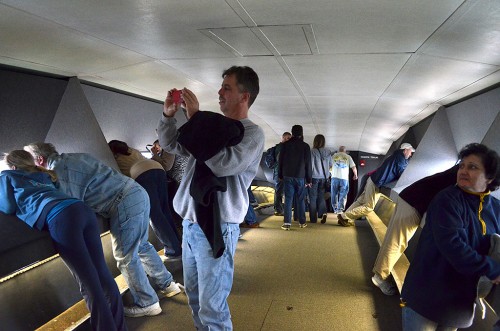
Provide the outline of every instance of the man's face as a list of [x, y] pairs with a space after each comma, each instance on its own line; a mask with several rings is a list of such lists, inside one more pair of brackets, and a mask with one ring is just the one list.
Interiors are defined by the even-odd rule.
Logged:
[[412, 150], [413, 149], [405, 149], [403, 153], [404, 153], [405, 159], [409, 159], [407, 158], [411, 157], [412, 153], [413, 153]]
[[160, 153], [161, 149], [160, 145], [158, 144], [160, 143], [154, 143], [151, 149], [153, 153], [157, 153], [156, 154]]
[[47, 165], [47, 163], [46, 163], [44, 158], [41, 156], [37, 156], [39, 157], [34, 157], [34, 161], [36, 165], [42, 167], [46, 167]]
[[244, 93], [240, 92], [237, 85], [235, 75], [228, 75], [224, 77], [219, 93], [219, 101], [220, 109], [225, 116], [233, 114], [239, 109], [239, 104], [242, 102]]

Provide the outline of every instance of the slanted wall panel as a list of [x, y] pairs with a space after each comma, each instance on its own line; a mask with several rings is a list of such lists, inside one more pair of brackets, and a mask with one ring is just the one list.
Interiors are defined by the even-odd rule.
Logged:
[[118, 169], [116, 162], [107, 144], [107, 142], [77, 78], [73, 77], [69, 82], [51, 126], [46, 138], [46, 142], [53, 143], [60, 153], [69, 153], [73, 152], [84, 153], [88, 153], [112, 167]]

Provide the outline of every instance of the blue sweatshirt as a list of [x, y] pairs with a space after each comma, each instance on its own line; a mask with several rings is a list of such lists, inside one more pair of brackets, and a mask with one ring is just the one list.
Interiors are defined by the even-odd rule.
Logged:
[[379, 188], [393, 181], [398, 179], [406, 168], [408, 164], [409, 160], [405, 158], [403, 149], [398, 149], [382, 163], [382, 164], [370, 177], [375, 185], [375, 186]]
[[35, 227], [40, 231], [45, 223], [45, 219], [39, 219], [42, 215], [44, 208], [49, 205], [55, 208], [56, 204], [70, 198], [68, 196], [56, 189], [49, 175], [43, 172], [29, 172], [21, 170], [3, 170], [0, 175], [0, 212], [7, 214], [14, 214], [31, 227]]
[[425, 317], [442, 325], [458, 328], [466, 328], [472, 324], [477, 287], [480, 276], [484, 275], [493, 280], [500, 275], [500, 264], [488, 256], [490, 245], [490, 234], [495, 233], [500, 233], [500, 201], [488, 194], [477, 194], [464, 191], [457, 186], [451, 186], [438, 193], [431, 203], [427, 211], [426, 225], [422, 231], [414, 258], [410, 265], [402, 291], [402, 301], [413, 310]]

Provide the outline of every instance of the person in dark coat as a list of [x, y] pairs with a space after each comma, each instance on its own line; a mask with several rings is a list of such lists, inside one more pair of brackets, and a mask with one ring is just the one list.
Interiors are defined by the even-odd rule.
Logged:
[[292, 128], [292, 138], [283, 144], [281, 150], [279, 157], [278, 172], [278, 179], [284, 182], [285, 207], [284, 210], [284, 224], [280, 227], [284, 230], [290, 230], [292, 215], [292, 207], [294, 196], [297, 200], [297, 207], [298, 211], [297, 215], [301, 228], [307, 227], [305, 213], [305, 203], [306, 187], [311, 187], [312, 183], [311, 151], [309, 145], [303, 141], [303, 129], [301, 125], [294, 125]]
[[403, 330], [455, 330], [469, 327], [473, 322], [478, 280], [485, 275], [494, 284], [500, 284], [500, 263], [489, 255], [492, 236], [500, 233], [500, 201], [491, 195], [491, 191], [498, 189], [500, 182], [500, 158], [496, 152], [481, 144], [474, 143], [466, 146], [459, 153], [460, 162], [455, 185], [442, 190], [432, 201], [427, 211], [426, 223], [421, 234], [415, 254], [406, 276], [401, 295]]

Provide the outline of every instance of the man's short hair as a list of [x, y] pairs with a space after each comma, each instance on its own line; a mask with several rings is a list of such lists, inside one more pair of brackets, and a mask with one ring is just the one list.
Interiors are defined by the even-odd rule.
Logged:
[[38, 142], [34, 142], [24, 146], [24, 150], [29, 152], [36, 157], [41, 156], [45, 158], [53, 154], [58, 154], [58, 153], [54, 145], [50, 143]]
[[249, 107], [252, 105], [256, 98], [259, 93], [259, 78], [256, 72], [251, 68], [247, 66], [232, 66], [224, 71], [222, 74], [222, 78], [231, 75], [235, 75], [237, 84], [240, 92], [247, 92], [250, 94], [249, 103]]

